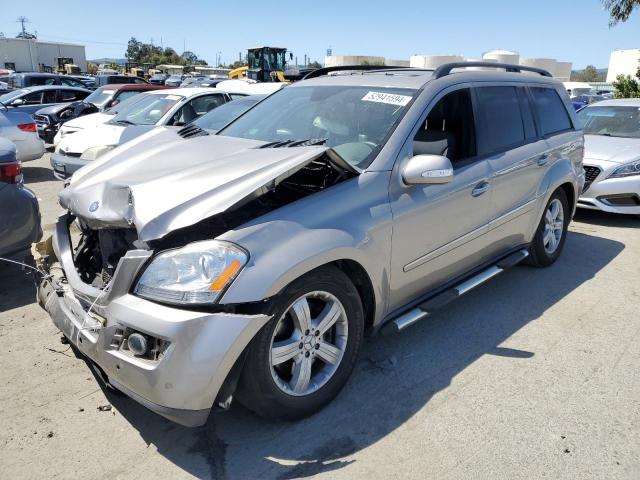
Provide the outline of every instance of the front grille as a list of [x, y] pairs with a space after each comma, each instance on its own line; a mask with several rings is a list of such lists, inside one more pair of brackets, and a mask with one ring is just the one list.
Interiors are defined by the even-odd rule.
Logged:
[[40, 115], [36, 114], [34, 117], [35, 123], [38, 125], [48, 125], [50, 124], [49, 117], [44, 115]]
[[598, 177], [602, 170], [598, 167], [585, 165], [583, 167], [585, 175], [585, 183], [583, 189], [583, 193], [588, 189], [593, 181]]

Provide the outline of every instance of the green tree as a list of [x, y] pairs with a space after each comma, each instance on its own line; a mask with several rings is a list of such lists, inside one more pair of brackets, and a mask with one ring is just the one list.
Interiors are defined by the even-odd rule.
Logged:
[[637, 79], [634, 78], [629, 75], [621, 75], [623, 74], [617, 76], [616, 81], [612, 82], [615, 89], [614, 94], [615, 98], [640, 98], [640, 86]]
[[605, 7], [609, 12], [610, 16], [609, 25], [614, 26], [620, 22], [625, 22], [636, 7], [640, 6], [640, 0], [602, 0]]
[[313, 62], [309, 62], [308, 67], [310, 68], [319, 69], [317, 68], [322, 68], [322, 66], [319, 62], [315, 61], [311, 61]]
[[584, 70], [573, 73], [571, 77], [572, 81], [595, 82], [604, 81], [604, 76], [598, 73], [596, 67], [592, 65], [587, 65]]
[[131, 37], [128, 42], [126, 51], [125, 56], [130, 63], [141, 63], [141, 49], [143, 44], [136, 39], [135, 37]]

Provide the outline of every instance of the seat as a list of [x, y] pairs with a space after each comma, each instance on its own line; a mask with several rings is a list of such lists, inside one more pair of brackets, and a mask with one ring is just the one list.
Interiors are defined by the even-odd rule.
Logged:
[[191, 104], [187, 104], [183, 107], [182, 112], [182, 121], [185, 125], [188, 124], [198, 118], [198, 114], [197, 113]]
[[455, 159], [455, 136], [444, 128], [444, 120], [429, 120], [427, 123], [428, 128], [418, 131], [414, 139], [413, 150], [413, 155], [440, 155], [445, 156], [451, 159]]

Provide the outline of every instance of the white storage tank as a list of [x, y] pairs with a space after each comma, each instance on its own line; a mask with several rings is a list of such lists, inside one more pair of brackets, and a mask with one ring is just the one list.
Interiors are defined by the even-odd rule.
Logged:
[[353, 55], [339, 56], [325, 56], [324, 65], [326, 67], [354, 65], [376, 65], [385, 66], [385, 58], [377, 56], [367, 56]]
[[569, 81], [571, 76], [572, 66], [572, 62], [564, 62], [558, 61], [555, 68], [554, 77], [563, 82]]
[[413, 55], [410, 59], [410, 66], [414, 68], [435, 69], [440, 66], [447, 63], [459, 62], [463, 62], [464, 58], [459, 55]]
[[550, 58], [529, 58], [527, 59], [522, 59], [519, 65], [543, 69], [546, 70], [553, 76], [555, 75], [557, 60]]
[[[494, 59], [483, 59], [468, 58], [464, 61], [469, 62], [484, 62], [495, 63], [498, 61]], [[478, 71], [487, 70], [491, 71], [495, 71], [497, 69], [493, 69], [489, 67], [469, 67], [465, 70]]]
[[505, 63], [519, 65], [520, 63], [520, 55], [518, 52], [498, 49], [499, 50], [492, 50], [484, 53], [482, 57], [484, 61], [494, 61], [500, 63]]

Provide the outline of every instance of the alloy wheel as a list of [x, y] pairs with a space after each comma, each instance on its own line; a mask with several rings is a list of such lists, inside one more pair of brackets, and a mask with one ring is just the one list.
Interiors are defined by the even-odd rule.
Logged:
[[270, 347], [270, 367], [273, 380], [282, 391], [293, 396], [302, 396], [311, 394], [326, 384], [336, 372], [344, 355], [348, 338], [348, 323], [344, 307], [336, 297], [325, 291], [312, 291], [294, 301], [280, 318], [275, 328]]
[[555, 197], [550, 203], [545, 213], [545, 218], [543, 238], [543, 244], [546, 253], [550, 255], [554, 253], [560, 244], [564, 230], [564, 215], [562, 202]]

